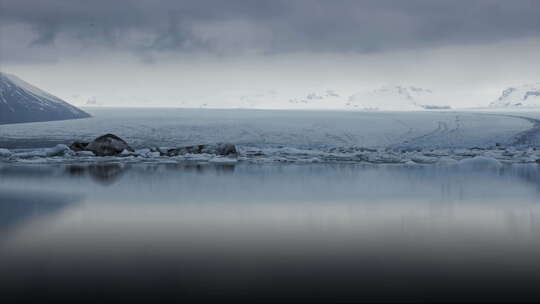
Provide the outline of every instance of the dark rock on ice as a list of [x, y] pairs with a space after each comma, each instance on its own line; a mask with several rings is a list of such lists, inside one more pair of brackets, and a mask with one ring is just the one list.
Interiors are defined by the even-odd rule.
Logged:
[[77, 142], [73, 142], [69, 147], [71, 150], [75, 152], [86, 151], [86, 149], [89, 144], [88, 142], [81, 142], [75, 141]]
[[187, 154], [202, 154], [202, 153], [219, 155], [224, 156], [237, 156], [238, 152], [234, 144], [226, 143], [217, 143], [219, 144], [198, 145], [182, 147], [170, 149], [166, 151], [163, 155], [170, 156], [175, 156]]
[[86, 146], [84, 150], [93, 152], [96, 156], [117, 156], [121, 154], [125, 150], [133, 152], [134, 151], [124, 140], [117, 136], [112, 134], [107, 134], [97, 138]]
[[193, 145], [195, 146], [190, 146], [174, 148], [170, 149], [166, 151], [166, 156], [175, 156], [187, 154], [198, 154], [203, 153], [202, 151], [205, 146], [206, 145]]
[[234, 144], [226, 143], [221, 143], [210, 148], [215, 150], [215, 154], [225, 156], [237, 156], [238, 154], [238, 152]]

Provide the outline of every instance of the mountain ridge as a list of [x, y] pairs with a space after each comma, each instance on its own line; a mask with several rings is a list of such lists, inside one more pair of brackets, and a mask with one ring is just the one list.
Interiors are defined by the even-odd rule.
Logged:
[[509, 87], [503, 90], [498, 98], [494, 101], [489, 104], [489, 107], [494, 108], [519, 108], [536, 107], [540, 107], [540, 82], [535, 83], [531, 83], [513, 87]]
[[35, 122], [87, 118], [92, 116], [87, 113], [59, 98], [34, 86], [14, 75], [3, 72], [0, 72], [0, 124]]

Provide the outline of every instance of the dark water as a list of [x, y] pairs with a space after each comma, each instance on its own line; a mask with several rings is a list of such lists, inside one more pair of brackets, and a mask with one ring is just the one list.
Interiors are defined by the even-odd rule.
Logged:
[[535, 166], [518, 166], [484, 169], [390, 166], [372, 167], [353, 165], [222, 166], [202, 165], [130, 165], [111, 164], [80, 166], [0, 166], [0, 284], [3, 298], [13, 299], [136, 300], [207, 300], [328, 302], [335, 301], [539, 301], [540, 296], [540, 170]]

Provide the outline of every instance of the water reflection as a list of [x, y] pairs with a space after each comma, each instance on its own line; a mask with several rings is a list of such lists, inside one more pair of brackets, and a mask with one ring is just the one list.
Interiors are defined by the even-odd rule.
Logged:
[[6, 233], [15, 227], [19, 226], [26, 222], [31, 222], [37, 218], [58, 214], [67, 207], [72, 206], [81, 201], [81, 197], [76, 195], [67, 195], [59, 193], [50, 192], [14, 191], [0, 188], [0, 235]]
[[[111, 185], [119, 181], [128, 170], [132, 169], [132, 165], [128, 164], [110, 163], [102, 163], [104, 164], [76, 165], [65, 165], [65, 171], [69, 176], [81, 178], [82, 177], [89, 176], [94, 181], [102, 185], [107, 186]], [[230, 174], [234, 172], [235, 166], [234, 164], [222, 164], [216, 165], [205, 163], [169, 163], [171, 164], [153, 165], [136, 165], [139, 169], [143, 168], [149, 175], [158, 170], [163, 169], [174, 171], [181, 170], [189, 173], [194, 172], [201, 174], [212, 172], [219, 174]]]
[[[202, 174], [207, 173], [214, 173], [220, 175], [226, 175], [234, 173], [236, 165], [234, 164], [219, 164], [197, 163], [174, 163], [162, 165], [165, 169], [174, 171], [179, 170], [190, 172], [194, 172]], [[160, 167], [159, 165], [154, 167], [155, 169]]]
[[[84, 195], [84, 199], [71, 207], [39, 221], [29, 218], [18, 222], [17, 229], [9, 230], [8, 241], [0, 245], [0, 282], [15, 298], [30, 294], [61, 296], [85, 294], [93, 297], [129, 294], [140, 299], [173, 298], [177, 300], [204, 299], [335, 301], [393, 301], [530, 300], [540, 299], [537, 287], [540, 283], [540, 213], [539, 170], [537, 166], [514, 166], [486, 169], [422, 166], [294, 165], [216, 165], [191, 163], [187, 164], [156, 164], [65, 166], [28, 169], [1, 168], [0, 189], [11, 189], [0, 197], [9, 206], [34, 200], [46, 202], [47, 195], [35, 195], [56, 189], [59, 193]], [[1, 207], [2, 214], [18, 215], [16, 207]]]
[[96, 182], [106, 186], [111, 185], [118, 181], [129, 167], [125, 165], [121, 164], [110, 163], [108, 164], [102, 164], [80, 165], [67, 165], [65, 169], [66, 173], [72, 176], [78, 177], [82, 177], [87, 174]]

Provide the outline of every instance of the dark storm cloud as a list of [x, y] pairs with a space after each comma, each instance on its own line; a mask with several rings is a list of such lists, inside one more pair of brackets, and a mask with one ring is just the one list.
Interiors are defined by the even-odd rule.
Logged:
[[[222, 1], [200, 0], [185, 1], [177, 0], [39, 0], [1, 0], [0, 26], [6, 29], [24, 25], [32, 30], [27, 43], [2, 50], [1, 59], [19, 58], [26, 52], [32, 53], [32, 48], [63, 47], [102, 47], [144, 54], [152, 54], [164, 52], [201, 52], [237, 54], [252, 50], [264, 53], [284, 53], [294, 51], [319, 52], [371, 52], [470, 43], [480, 43], [510, 39], [540, 36], [540, 1], [531, 0], [467, 1], [395, 1], [299, 0], [295, 1], [235, 0]], [[1, 44], [9, 43], [21, 33], [2, 30]]]

